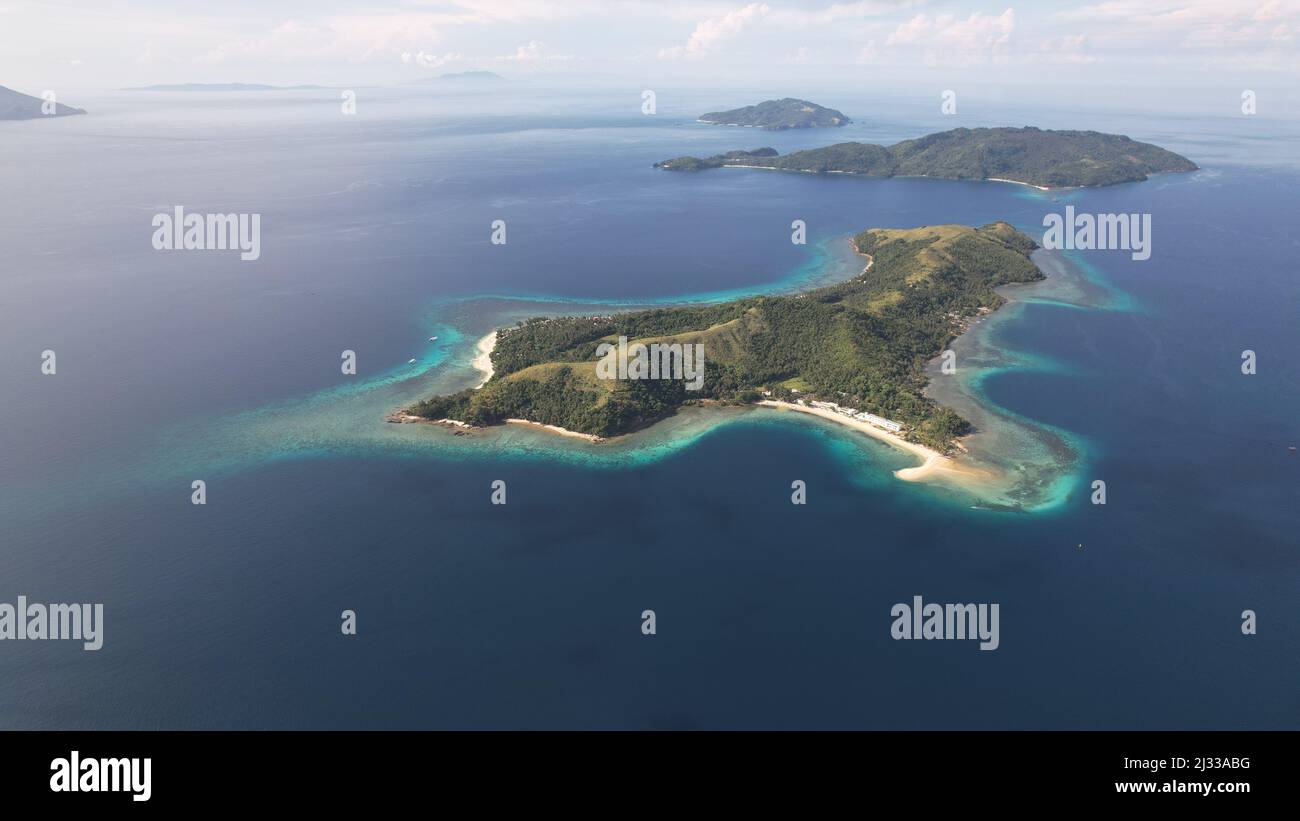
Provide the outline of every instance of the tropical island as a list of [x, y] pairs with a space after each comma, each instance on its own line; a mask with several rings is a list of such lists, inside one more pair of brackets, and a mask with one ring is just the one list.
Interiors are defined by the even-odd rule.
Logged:
[[705, 158], [686, 156], [655, 163], [656, 168], [679, 171], [694, 171], [723, 167], [753, 167], [821, 174], [837, 173], [878, 177], [911, 176], [966, 180], [989, 180], [1020, 183], [1046, 189], [1066, 187], [1099, 186], [1146, 180], [1151, 173], [1196, 171], [1198, 166], [1187, 158], [1157, 146], [1123, 136], [1090, 131], [1062, 131], [1006, 127], [1000, 128], [958, 128], [887, 146], [850, 142], [780, 155], [772, 148], [730, 152]]
[[777, 100], [770, 100], [736, 109], [703, 114], [698, 118], [699, 122], [713, 124], [760, 128], [767, 130], [783, 130], [787, 129], [842, 126], [852, 121], [841, 112], [808, 101], [792, 98], [785, 98]]
[[[523, 421], [593, 438], [616, 436], [649, 426], [687, 404], [781, 405], [851, 424], [928, 457], [949, 452], [957, 438], [972, 431], [968, 421], [924, 396], [926, 363], [938, 356], [970, 322], [1004, 304], [995, 288], [1044, 278], [1029, 258], [1036, 242], [1003, 221], [977, 228], [957, 225], [865, 230], [852, 238], [853, 246], [869, 260], [862, 273], [845, 282], [794, 295], [752, 297], [711, 305], [644, 310], [609, 316], [533, 318], [498, 332], [490, 357], [491, 377], [480, 387], [426, 399], [396, 413], [390, 420], [444, 422], [460, 429]], [[684, 378], [603, 379], [598, 365], [602, 350], [621, 342], [703, 349], [703, 378], [693, 391]]]
[[0, 85], [0, 121], [35, 119], [53, 116], [83, 115], [88, 113], [84, 110], [55, 102], [52, 111], [46, 112], [46, 99], [21, 93]]

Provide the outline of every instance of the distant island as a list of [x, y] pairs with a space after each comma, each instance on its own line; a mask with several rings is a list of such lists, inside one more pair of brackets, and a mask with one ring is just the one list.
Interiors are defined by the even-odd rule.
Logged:
[[163, 84], [124, 88], [123, 91], [165, 91], [169, 92], [244, 91], [314, 90], [327, 90], [328, 87], [317, 85], [280, 86], [260, 84], [234, 83], [185, 83], [181, 84]]
[[841, 112], [808, 101], [792, 98], [785, 98], [777, 100], [770, 100], [741, 108], [726, 111], [707, 113], [698, 118], [701, 123], [761, 128], [767, 130], [784, 130], [788, 129], [842, 126], [852, 121]]
[[47, 115], [43, 110], [46, 101], [42, 98], [24, 94], [0, 85], [0, 121], [35, 119], [60, 116], [83, 115], [87, 113], [84, 109], [76, 108], [55, 102], [54, 110]]
[[[977, 317], [997, 309], [1005, 300], [993, 290], [1000, 285], [1042, 279], [1042, 274], [1029, 258], [1036, 242], [1003, 221], [977, 228], [955, 225], [866, 230], [852, 238], [855, 249], [870, 260], [862, 274], [846, 282], [791, 296], [752, 297], [714, 305], [646, 310], [611, 316], [534, 318], [499, 332], [490, 355], [490, 378], [482, 387], [427, 399], [394, 414], [391, 422], [438, 421], [464, 428], [523, 421], [590, 438], [616, 436], [653, 424], [686, 404], [775, 404], [826, 416], [939, 458], [971, 427], [963, 418], [922, 395], [928, 379], [923, 368]], [[684, 379], [602, 379], [597, 366], [599, 345], [616, 345], [622, 336], [629, 344], [703, 346], [704, 368], [699, 390], [688, 390]]]
[[910, 176], [1015, 182], [1046, 189], [1063, 187], [1098, 186], [1145, 180], [1152, 173], [1194, 171], [1199, 167], [1192, 161], [1168, 150], [1124, 136], [1088, 131], [1052, 131], [1032, 127], [1006, 128], [960, 128], [901, 142], [889, 147], [874, 144], [850, 142], [780, 155], [772, 148], [730, 152], [706, 158], [686, 156], [655, 163], [655, 167], [671, 170], [693, 171], [722, 167], [756, 167], [813, 173], [839, 173], [879, 177]]
[[444, 81], [501, 81], [506, 79], [495, 72], [484, 70], [471, 70], [467, 71], [455, 72], [441, 74], [435, 77], [426, 77], [410, 81], [408, 84], [429, 84], [440, 83]]

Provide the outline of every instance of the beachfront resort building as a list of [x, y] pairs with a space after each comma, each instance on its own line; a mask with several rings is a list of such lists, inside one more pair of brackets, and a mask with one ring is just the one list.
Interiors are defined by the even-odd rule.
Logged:
[[864, 412], [855, 414], [854, 418], [864, 421], [895, 433], [901, 432], [902, 428], [901, 424], [876, 415]]
[[861, 412], [856, 409], [843, 407], [834, 402], [810, 401], [810, 405], [815, 408], [832, 411], [859, 421], [863, 421], [894, 433], [900, 433], [903, 428], [901, 424], [867, 412]]

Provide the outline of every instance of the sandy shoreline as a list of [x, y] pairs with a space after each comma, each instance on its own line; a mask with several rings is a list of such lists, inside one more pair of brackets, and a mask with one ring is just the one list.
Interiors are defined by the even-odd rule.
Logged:
[[868, 261], [866, 266], [862, 270], [861, 275], [865, 275], [870, 269], [874, 263], [874, 258], [871, 254], [866, 254], [858, 250], [856, 244], [852, 239], [850, 241], [856, 253], [867, 258]]
[[[921, 460], [921, 464], [893, 471], [896, 477], [905, 481], [924, 481], [941, 478], [971, 482], [985, 482], [996, 478], [991, 471], [962, 463], [929, 447], [908, 441], [902, 437], [866, 422], [850, 418], [830, 410], [774, 400], [762, 400], [755, 405], [780, 410], [790, 410], [815, 416], [848, 427], [877, 439], [906, 452]], [[519, 418], [508, 418], [506, 423], [597, 444], [609, 441], [605, 437], [573, 431], [557, 426]], [[456, 428], [469, 432], [483, 430], [458, 420], [450, 419], [432, 420], [398, 412], [391, 415], [387, 421], [399, 423], [431, 424]]]
[[922, 481], [943, 476], [984, 481], [994, 478], [991, 472], [961, 463], [929, 447], [908, 441], [902, 437], [868, 423], [826, 409], [773, 400], [761, 400], [758, 405], [776, 409], [791, 410], [819, 417], [845, 426], [866, 434], [920, 458], [923, 463], [917, 466], [901, 469], [893, 472], [897, 478], [907, 481]]
[[[456, 434], [482, 432], [488, 429], [450, 418], [436, 419], [429, 419], [398, 411], [386, 417], [388, 422], [399, 424], [421, 424], [447, 427], [458, 429]], [[537, 430], [572, 438], [580, 439], [593, 443], [602, 443], [608, 440], [600, 436], [573, 431], [556, 426], [519, 418], [510, 418], [505, 420], [506, 424], [525, 426]]]
[[605, 441], [604, 437], [569, 430], [558, 426], [541, 423], [519, 418], [508, 418], [505, 423], [526, 426], [568, 437], [582, 439], [594, 443], [600, 443]]
[[[483, 378], [474, 389], [479, 389], [489, 381], [494, 373], [491, 356], [498, 338], [498, 332], [494, 330], [477, 341], [476, 354], [471, 366], [483, 374]], [[456, 428], [466, 432], [479, 431], [483, 429], [459, 420], [447, 418], [434, 420], [421, 417], [398, 410], [386, 417], [388, 422], [403, 424], [430, 424]], [[545, 424], [519, 418], [508, 418], [505, 423], [525, 426], [568, 437], [581, 439], [598, 444], [607, 440], [602, 437], [569, 430], [553, 425]]]
[[1030, 183], [1002, 178], [985, 178], [989, 181], [993, 181], [1002, 182], [1026, 186], [1042, 191], [1046, 192], [1054, 190], [1048, 187], [1035, 185]]
[[[809, 414], [858, 431], [910, 454], [920, 460], [921, 464], [893, 471], [896, 477], [905, 481], [924, 481], [943, 478], [971, 482], [988, 482], [997, 478], [993, 471], [967, 464], [924, 445], [908, 441], [901, 436], [866, 422], [826, 409], [775, 400], [766, 399], [758, 402], [757, 406]], [[491, 356], [498, 338], [498, 332], [494, 330], [477, 341], [472, 367], [483, 374], [483, 380], [474, 388], [479, 389], [490, 380], [494, 373]], [[508, 418], [507, 423], [593, 443], [605, 443], [607, 438], [520, 418]], [[453, 419], [428, 420], [398, 411], [388, 417], [390, 422], [436, 424], [460, 429], [466, 433], [477, 430], [475, 426]], [[855, 244], [854, 250], [868, 261], [861, 274], [866, 274], [875, 263], [872, 255], [858, 251]]]
[[[894, 476], [905, 481], [925, 481], [944, 478], [955, 481], [974, 482], [987, 482], [997, 479], [993, 471], [960, 462], [929, 447], [909, 441], [900, 436], [866, 422], [854, 419], [827, 409], [774, 400], [762, 400], [754, 405], [779, 410], [788, 410], [815, 416], [858, 431], [908, 453], [919, 459], [922, 464], [894, 471]], [[570, 430], [557, 426], [520, 418], [508, 418], [506, 423], [597, 444], [609, 441], [604, 437]], [[458, 429], [467, 433], [484, 430], [462, 421], [451, 419], [431, 420], [398, 411], [388, 417], [388, 422], [438, 425]]]
[[498, 332], [494, 330], [479, 340], [476, 346], [477, 354], [472, 362], [472, 366], [483, 374], [483, 378], [475, 388], [480, 388], [490, 380], [494, 373], [491, 356], [497, 342]]

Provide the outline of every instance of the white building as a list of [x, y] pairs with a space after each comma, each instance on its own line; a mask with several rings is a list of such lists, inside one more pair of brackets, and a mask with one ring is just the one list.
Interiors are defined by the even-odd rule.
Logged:
[[860, 413], [855, 415], [855, 418], [896, 433], [902, 431], [902, 425], [898, 423], [870, 413]]
[[896, 433], [901, 432], [903, 428], [901, 424], [873, 414], [859, 411], [853, 408], [840, 407], [837, 403], [818, 401], [812, 401], [808, 403], [813, 407], [820, 409], [833, 411], [860, 421], [864, 421], [881, 428]]

